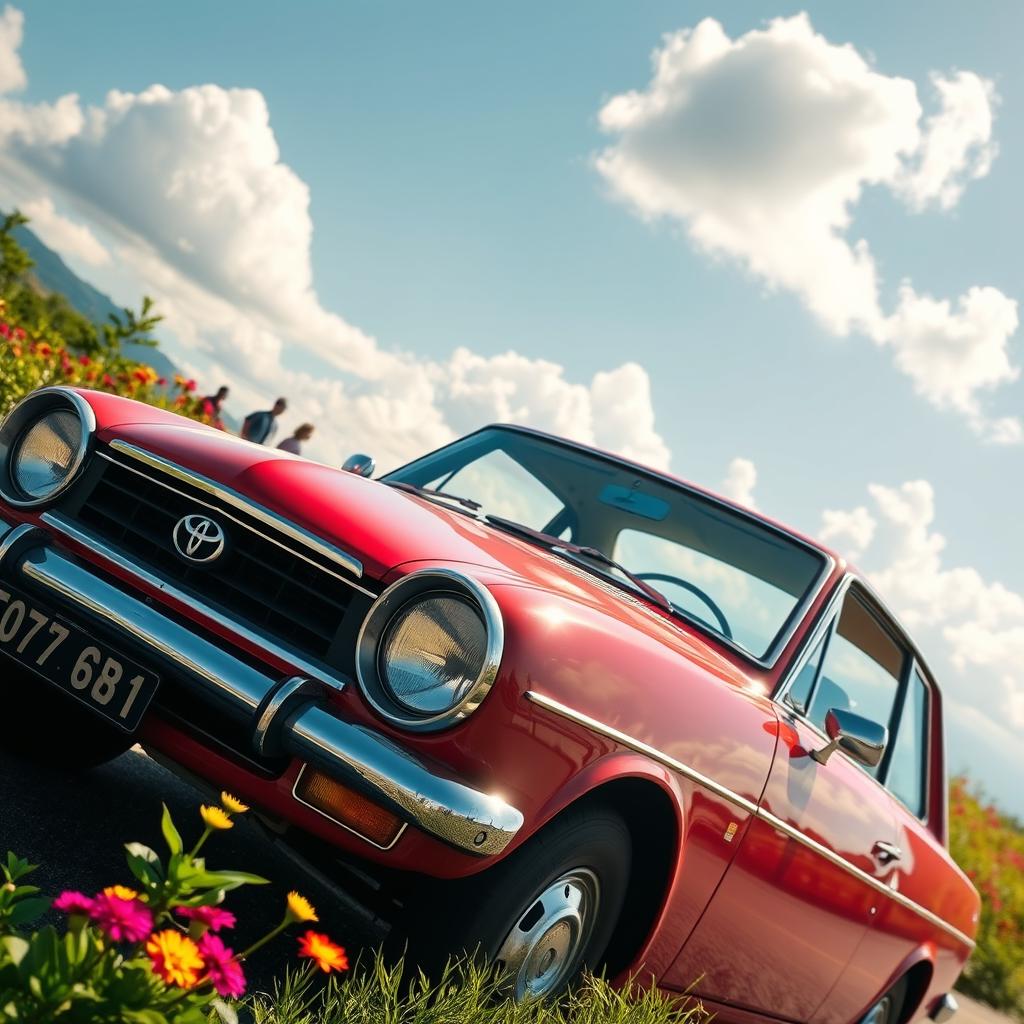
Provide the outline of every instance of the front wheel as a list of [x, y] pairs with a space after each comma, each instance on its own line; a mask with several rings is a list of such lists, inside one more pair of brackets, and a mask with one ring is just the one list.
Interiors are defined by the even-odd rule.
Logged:
[[897, 1024], [901, 1017], [906, 994], [907, 980], [903, 977], [871, 1007], [861, 1020], [859, 1024]]
[[622, 910], [631, 870], [631, 838], [624, 820], [612, 809], [595, 806], [568, 812], [489, 871], [463, 882], [434, 885], [428, 900], [412, 905], [408, 931], [408, 958], [429, 974], [437, 974], [448, 957], [473, 952], [505, 973], [510, 995], [519, 1000], [556, 995], [570, 986], [584, 968], [598, 968]]
[[0, 662], [0, 747], [18, 757], [59, 769], [87, 769], [112, 760], [129, 749], [134, 741], [129, 735], [107, 724], [72, 698], [16, 664]]

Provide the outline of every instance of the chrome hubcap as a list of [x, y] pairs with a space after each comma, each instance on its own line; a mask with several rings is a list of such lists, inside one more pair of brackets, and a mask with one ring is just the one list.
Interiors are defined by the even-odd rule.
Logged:
[[592, 933], [597, 914], [600, 891], [597, 878], [589, 869], [579, 868], [566, 873], [546, 887], [525, 909], [502, 944], [495, 958], [497, 965], [506, 971], [516, 999], [537, 998], [557, 991], [576, 969]]
[[868, 1011], [861, 1024], [888, 1024], [891, 1008], [891, 999], [889, 995], [886, 995]]

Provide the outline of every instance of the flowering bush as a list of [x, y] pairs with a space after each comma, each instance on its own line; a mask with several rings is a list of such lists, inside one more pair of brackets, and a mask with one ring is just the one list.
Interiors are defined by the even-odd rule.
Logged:
[[951, 852], [981, 893], [982, 908], [976, 949], [960, 982], [961, 989], [997, 1008], [1012, 1012], [1024, 1020], [1024, 830], [1021, 825], [986, 802], [961, 779], [954, 779], [950, 790]]
[[[237, 999], [246, 992], [244, 960], [256, 950], [293, 924], [317, 922], [316, 910], [297, 891], [288, 894], [280, 924], [241, 953], [231, 949], [222, 936], [236, 924], [235, 915], [222, 906], [226, 893], [244, 885], [266, 884], [266, 880], [244, 872], [211, 870], [199, 854], [212, 834], [234, 827], [233, 817], [249, 809], [226, 792], [218, 805], [203, 806], [200, 811], [205, 828], [189, 852], [165, 806], [160, 827], [169, 852], [166, 863], [150, 848], [138, 843], [126, 844], [127, 860], [136, 888], [114, 884], [93, 895], [66, 890], [51, 903], [68, 924], [63, 935], [54, 925], [30, 928], [50, 905], [38, 888], [23, 881], [36, 868], [10, 853], [1, 868], [5, 882], [0, 889], [0, 1019], [11, 1022], [48, 1022], [123, 1021], [132, 1024], [202, 1024], [213, 1009], [224, 1021], [235, 1022], [237, 1015], [225, 999]], [[298, 954], [328, 974], [349, 968], [345, 950], [320, 933], [309, 930], [299, 939]]]
[[64, 384], [111, 392], [175, 411], [203, 422], [215, 422], [210, 412], [196, 393], [196, 381], [177, 376], [171, 384], [149, 366], [123, 356], [118, 347], [100, 349], [92, 354], [71, 349], [61, 337], [45, 329], [26, 328], [7, 319], [7, 301], [0, 297], [0, 415], [6, 414], [18, 401], [37, 388], [54, 384]]
[[15, 228], [28, 221], [18, 213], [0, 219], [0, 417], [34, 389], [51, 384], [68, 384], [111, 392], [173, 410], [191, 418], [215, 423], [214, 412], [196, 393], [196, 382], [179, 376], [171, 383], [159, 377], [153, 368], [124, 354], [123, 345], [156, 347], [152, 332], [162, 319], [146, 296], [138, 314], [128, 308], [99, 327], [70, 307], [61, 295], [42, 295], [29, 276], [33, 262], [12, 234]]

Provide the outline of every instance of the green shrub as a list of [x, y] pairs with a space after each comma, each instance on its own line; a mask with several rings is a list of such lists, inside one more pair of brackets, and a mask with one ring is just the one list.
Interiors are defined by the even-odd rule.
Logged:
[[950, 845], [953, 856], [979, 890], [982, 900], [977, 946], [958, 985], [962, 991], [995, 1007], [1024, 1019], [1024, 829], [1021, 824], [984, 801], [978, 792], [971, 789], [964, 779], [954, 779], [950, 792]]

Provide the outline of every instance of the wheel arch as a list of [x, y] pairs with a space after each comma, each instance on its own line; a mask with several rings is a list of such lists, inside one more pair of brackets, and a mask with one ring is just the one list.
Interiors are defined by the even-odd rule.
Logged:
[[609, 978], [621, 974], [633, 965], [638, 955], [649, 947], [665, 908], [681, 864], [684, 829], [684, 801], [676, 779], [661, 767], [637, 755], [623, 754], [606, 759], [574, 781], [573, 790], [545, 820], [542, 828], [547, 828], [564, 814], [591, 805], [609, 806], [621, 815], [627, 824], [632, 842], [632, 863], [625, 905], [631, 908], [627, 919], [621, 918], [606, 956]]

